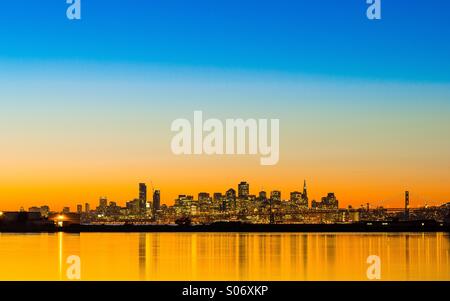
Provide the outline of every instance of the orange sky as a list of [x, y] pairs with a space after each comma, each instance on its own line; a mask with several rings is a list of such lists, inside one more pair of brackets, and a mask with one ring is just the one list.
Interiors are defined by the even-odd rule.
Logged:
[[[161, 191], [162, 203], [172, 204], [178, 194], [191, 194], [196, 196], [198, 192], [224, 192], [243, 180], [249, 182], [252, 195], [261, 190], [282, 190], [282, 198], [287, 199], [290, 191], [302, 189], [303, 179], [307, 180], [310, 199], [318, 199], [333, 191], [343, 206], [369, 203], [391, 207], [403, 207], [404, 190], [411, 191], [411, 206], [449, 202], [450, 190], [450, 104], [450, 88], [445, 85], [317, 80], [294, 78], [289, 80], [266, 77], [246, 79], [220, 76], [213, 80], [188, 77], [181, 80], [130, 77], [133, 81], [111, 78], [92, 77], [69, 80], [54, 78], [39, 80], [35, 77], [1, 81], [0, 98], [10, 100], [1, 108], [0, 117], [0, 210], [16, 210], [45, 204], [56, 210], [89, 202], [95, 207], [101, 195], [121, 204], [138, 196], [138, 182], [151, 182]], [[179, 118], [192, 119], [194, 110], [202, 110], [205, 118], [276, 118], [280, 119], [280, 160], [276, 166], [260, 166], [259, 156], [173, 155], [169, 144], [174, 134], [169, 130], [173, 120]]]

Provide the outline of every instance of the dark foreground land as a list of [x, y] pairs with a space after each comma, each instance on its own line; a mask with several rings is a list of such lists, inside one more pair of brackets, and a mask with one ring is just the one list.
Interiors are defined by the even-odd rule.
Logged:
[[363, 222], [348, 224], [255, 224], [236, 222], [221, 222], [205, 225], [135, 225], [131, 224], [121, 225], [94, 225], [72, 224], [67, 226], [59, 227], [53, 225], [37, 226], [13, 224], [7, 225], [0, 225], [0, 232], [14, 232], [18, 233], [29, 232], [65, 232], [70, 233], [93, 232], [256, 232], [328, 232], [449, 232], [450, 228], [450, 224], [427, 220], [424, 221], [378, 222], [380, 221], [368, 222]]

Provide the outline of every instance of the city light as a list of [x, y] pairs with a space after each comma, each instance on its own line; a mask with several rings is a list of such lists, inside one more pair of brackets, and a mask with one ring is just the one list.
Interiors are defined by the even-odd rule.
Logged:
[[[220, 222], [237, 222], [251, 224], [344, 224], [364, 223], [368, 226], [381, 225], [389, 228], [394, 221], [422, 221], [431, 220], [439, 222], [446, 220], [450, 203], [439, 206], [410, 207], [411, 200], [409, 191], [405, 191], [405, 206], [401, 208], [385, 208], [381, 206], [372, 206], [368, 203], [359, 207], [349, 206], [345, 208], [339, 206], [340, 202], [334, 192], [329, 192], [318, 200], [309, 198], [306, 181], [303, 182], [303, 189], [286, 193], [279, 190], [261, 191], [252, 194], [249, 182], [243, 181], [236, 184], [236, 189], [229, 188], [223, 192], [199, 192], [197, 196], [184, 194], [180, 194], [174, 201], [173, 205], [161, 204], [161, 192], [152, 186], [152, 197], [148, 199], [146, 183], [140, 183], [135, 199], [126, 202], [124, 207], [104, 196], [100, 197], [98, 206], [91, 208], [90, 203], [85, 203], [84, 210], [81, 204], [76, 205], [76, 212], [71, 212], [69, 207], [65, 206], [60, 213], [50, 211], [50, 206], [30, 207], [28, 212], [52, 220], [60, 227], [72, 224], [88, 224], [111, 225], [130, 224], [149, 225], [153, 224], [164, 225], [205, 225]], [[14, 213], [7, 214], [0, 212], [2, 220], [15, 220]]]

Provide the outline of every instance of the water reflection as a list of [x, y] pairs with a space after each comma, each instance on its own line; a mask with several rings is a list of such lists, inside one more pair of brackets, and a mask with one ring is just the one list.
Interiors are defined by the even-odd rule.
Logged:
[[449, 235], [442, 233], [361, 234], [325, 233], [296, 234], [292, 233], [276, 234], [227, 233], [91, 233], [73, 234], [58, 233], [54, 234], [0, 234], [0, 280], [65, 280], [68, 266], [66, 260], [69, 255], [78, 255], [81, 259], [81, 276], [83, 280], [366, 280], [367, 259], [368, 255], [378, 255], [381, 259], [383, 280], [450, 280], [449, 252], [450, 248]]

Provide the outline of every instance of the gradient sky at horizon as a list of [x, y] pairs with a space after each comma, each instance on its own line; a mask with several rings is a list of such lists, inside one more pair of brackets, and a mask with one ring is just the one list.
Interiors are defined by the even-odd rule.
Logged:
[[[0, 164], [0, 209], [9, 210], [45, 204], [57, 209], [87, 202], [95, 204], [102, 194], [121, 204], [137, 196], [137, 182], [152, 182], [162, 191], [163, 202], [170, 204], [178, 194], [196, 194], [201, 191], [222, 192], [243, 180], [250, 182], [251, 193], [281, 189], [285, 199], [290, 191], [301, 190], [304, 178], [308, 181], [311, 198], [318, 199], [333, 190], [343, 205], [373, 204], [395, 207], [402, 206], [404, 190], [411, 190], [412, 205], [435, 204], [449, 201], [450, 189], [450, 49], [450, 2], [441, 0], [421, 1], [382, 1], [382, 21], [368, 21], [365, 15], [366, 4], [364, 0], [341, 1], [235, 1], [174, 0], [168, 1], [82, 1], [82, 21], [68, 21], [65, 15], [66, 1], [43, 1], [21, 2], [9, 0], [0, 4]], [[177, 118], [192, 118], [196, 109], [203, 110], [206, 118], [281, 118], [281, 155], [279, 164], [273, 167], [259, 166], [259, 156], [174, 156], [170, 150], [170, 123]]]

